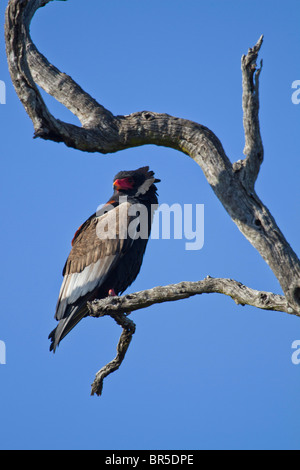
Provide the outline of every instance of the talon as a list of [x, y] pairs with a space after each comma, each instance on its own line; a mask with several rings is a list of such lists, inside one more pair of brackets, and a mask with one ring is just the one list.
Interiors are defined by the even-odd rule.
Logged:
[[115, 289], [110, 289], [108, 292], [108, 296], [117, 296], [117, 295], [114, 290]]

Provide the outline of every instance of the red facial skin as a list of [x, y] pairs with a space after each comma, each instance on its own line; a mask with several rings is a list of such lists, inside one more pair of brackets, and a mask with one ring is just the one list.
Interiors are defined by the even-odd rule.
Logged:
[[119, 190], [125, 190], [132, 189], [134, 184], [134, 183], [131, 178], [122, 178], [124, 179], [119, 179], [115, 180], [114, 184], [113, 184], [116, 189]]
[[[121, 190], [125, 190], [132, 189], [134, 184], [132, 178], [128, 177], [129, 178], [117, 179], [113, 184], [113, 185], [118, 191]], [[81, 225], [76, 232], [71, 243], [72, 247], [74, 243], [74, 241], [82, 226], [83, 225]], [[106, 205], [113, 204], [115, 201], [112, 199], [106, 203]]]

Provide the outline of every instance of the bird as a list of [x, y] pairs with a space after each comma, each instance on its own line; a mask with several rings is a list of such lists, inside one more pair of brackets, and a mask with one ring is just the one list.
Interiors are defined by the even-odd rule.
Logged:
[[130, 171], [120, 171], [113, 179], [113, 195], [105, 204], [85, 221], [76, 232], [71, 243], [72, 247], [63, 269], [63, 279], [56, 307], [55, 318], [59, 323], [55, 329], [49, 334], [50, 343], [50, 351], [55, 352], [60, 342], [77, 324], [80, 320], [89, 314], [87, 303], [97, 299], [101, 299], [111, 295], [120, 295], [130, 286], [139, 274], [148, 240], [150, 235], [154, 212], [158, 206], [158, 197], [156, 183], [162, 181], [154, 177], [154, 172], [149, 170], [149, 165]]

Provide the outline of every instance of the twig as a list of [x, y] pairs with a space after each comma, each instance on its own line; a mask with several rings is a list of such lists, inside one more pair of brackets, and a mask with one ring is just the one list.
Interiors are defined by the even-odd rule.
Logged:
[[95, 394], [99, 397], [102, 393], [103, 387], [103, 382], [106, 377], [118, 369], [122, 363], [132, 339], [132, 337], [135, 332], [136, 327], [134, 322], [122, 313], [116, 314], [109, 314], [123, 329], [122, 333], [119, 340], [117, 347], [117, 354], [115, 358], [110, 362], [98, 371], [93, 382], [91, 390], [91, 395]]
[[205, 279], [197, 282], [183, 282], [162, 287], [155, 287], [151, 289], [125, 295], [120, 297], [116, 296], [94, 301], [88, 304], [90, 317], [101, 317], [109, 314], [123, 329], [117, 348], [117, 356], [97, 373], [92, 386], [91, 396], [95, 394], [99, 396], [102, 394], [103, 384], [104, 378], [119, 368], [123, 361], [135, 330], [135, 325], [127, 316], [133, 311], [143, 309], [154, 304], [185, 299], [195, 295], [199, 295], [205, 293], [221, 293], [229, 296], [234, 300], [236, 304], [245, 305], [249, 305], [266, 310], [280, 311], [300, 316], [300, 315], [289, 306], [286, 297], [268, 292], [263, 292], [252, 289], [238, 282], [231, 279], [216, 279], [209, 276]]
[[240, 175], [243, 182], [248, 189], [253, 190], [261, 165], [263, 161], [264, 151], [260, 132], [259, 117], [259, 76], [262, 69], [262, 60], [260, 63], [260, 68], [258, 68], [256, 63], [259, 52], [263, 42], [263, 36], [261, 36], [255, 46], [249, 49], [247, 55], [243, 55], [241, 60], [243, 92], [242, 102], [243, 106], [243, 121], [245, 137], [245, 141], [244, 154], [247, 156], [243, 162], [243, 169]]

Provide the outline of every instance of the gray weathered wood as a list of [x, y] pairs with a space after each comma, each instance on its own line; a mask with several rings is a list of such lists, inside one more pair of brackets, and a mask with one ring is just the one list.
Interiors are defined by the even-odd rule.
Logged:
[[119, 297], [109, 297], [89, 303], [90, 316], [98, 317], [106, 315], [116, 315], [120, 313], [130, 314], [134, 311], [146, 308], [154, 304], [172, 301], [182, 300], [197, 295], [215, 293], [227, 295], [233, 299], [237, 305], [247, 305], [262, 309], [283, 312], [300, 316], [300, 314], [290, 308], [285, 297], [281, 295], [256, 290], [252, 289], [233, 279], [215, 278], [208, 276], [206, 279], [194, 282], [181, 282], [181, 283], [155, 287], [151, 289], [129, 294]]
[[196, 295], [212, 293], [224, 294], [231, 297], [236, 304], [244, 306], [247, 305], [266, 310], [270, 310], [284, 312], [300, 316], [300, 314], [293, 311], [289, 306], [286, 297], [268, 292], [257, 291], [246, 286], [241, 283], [231, 279], [219, 279], [208, 276], [204, 280], [196, 282], [183, 282], [171, 285], [155, 287], [151, 289], [125, 295], [121, 297], [116, 296], [94, 301], [89, 304], [90, 316], [98, 318], [107, 315], [111, 316], [123, 329], [117, 348], [117, 353], [116, 357], [98, 372], [92, 385], [92, 390], [91, 394], [100, 396], [102, 394], [104, 378], [119, 368], [125, 356], [135, 330], [135, 324], [127, 317], [133, 312], [150, 306], [159, 303], [182, 300]]

